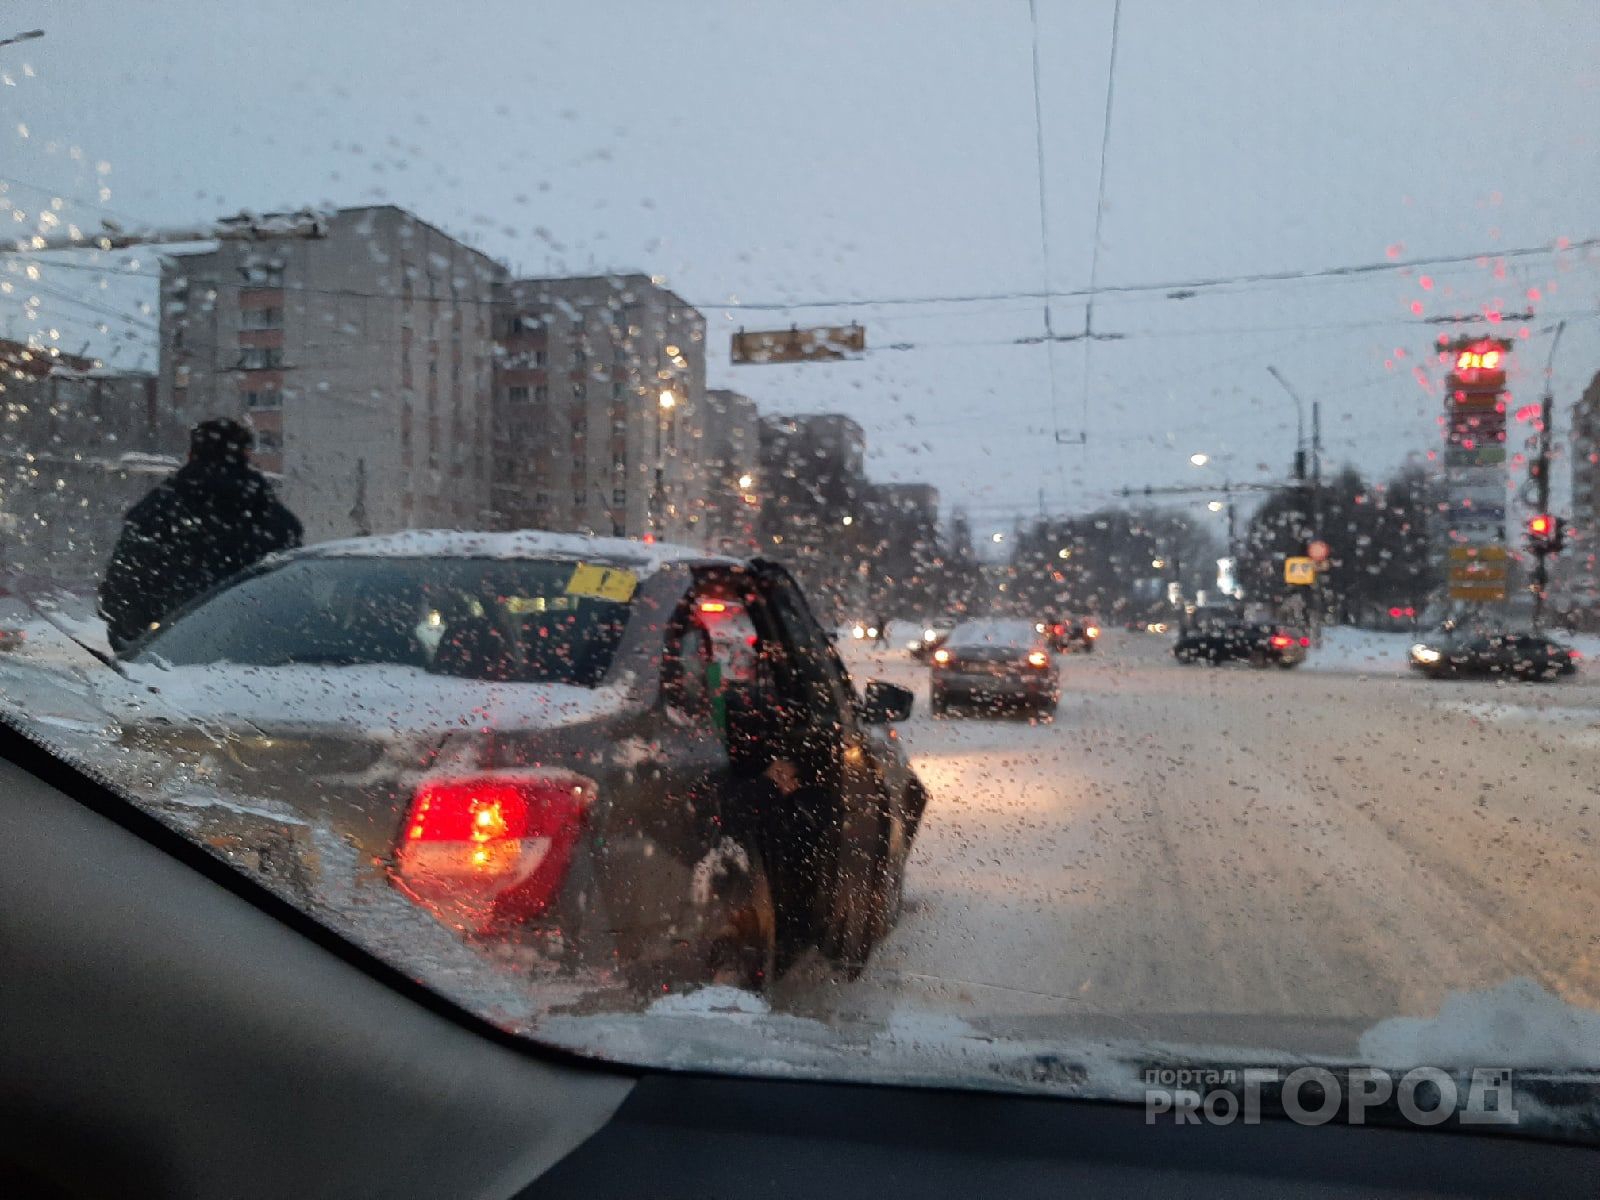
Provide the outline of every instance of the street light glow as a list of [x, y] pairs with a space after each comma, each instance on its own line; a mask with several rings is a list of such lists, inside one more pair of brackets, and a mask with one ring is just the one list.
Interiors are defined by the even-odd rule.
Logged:
[[1208, 503], [1207, 507], [1212, 512], [1221, 512], [1224, 506], [1221, 501], [1213, 500]]
[[739, 476], [738, 485], [741, 489], [749, 489], [753, 484], [753, 478], [749, 473]]
[[843, 525], [848, 526], [852, 525], [854, 520], [853, 516], [846, 515], [842, 520]]
[[1197, 467], [1204, 467], [1209, 461], [1209, 456], [1204, 453], [1195, 453], [1190, 456], [1189, 460], [1191, 464]]
[[675, 406], [677, 399], [673, 391], [669, 389], [665, 389], [660, 392], [659, 399], [660, 407], [664, 409], [671, 409]]
[[1153, 569], [1162, 569], [1166, 565], [1164, 559], [1158, 558], [1152, 560], [1151, 565]]
[[1063, 548], [1058, 551], [1058, 557], [1064, 560], [1071, 558], [1071, 550], [1068, 548]]
[[992, 535], [992, 541], [995, 543], [1000, 543], [1004, 541], [1004, 533], [996, 533]]

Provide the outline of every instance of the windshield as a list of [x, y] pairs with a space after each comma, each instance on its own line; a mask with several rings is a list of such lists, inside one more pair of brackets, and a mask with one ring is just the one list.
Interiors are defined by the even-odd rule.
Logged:
[[1518, 1129], [1547, 1128], [1566, 1104], [1599, 1129], [1600, 909], [1600, 308], [1600, 25], [1588, 0], [1533, 5], [1009, 0], [932, 5], [504, 4], [471, 16], [414, 0], [19, 3], [0, 36], [0, 716], [322, 922], [473, 1012], [535, 1042], [640, 1065], [1145, 1099], [1169, 1069], [1302, 1066], [1446, 1071], [1467, 1109], [1475, 1070], [1572, 1084]]
[[569, 587], [579, 566], [572, 563], [342, 557], [314, 557], [281, 565], [228, 587], [173, 620], [140, 645], [135, 659], [173, 666], [225, 663], [249, 666], [392, 664], [466, 678], [595, 685], [606, 671], [627, 618], [628, 605], [611, 599], [572, 594]]

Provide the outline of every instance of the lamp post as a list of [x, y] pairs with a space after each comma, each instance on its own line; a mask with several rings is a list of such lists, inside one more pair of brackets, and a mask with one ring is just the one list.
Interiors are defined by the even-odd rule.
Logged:
[[665, 465], [663, 442], [665, 424], [670, 419], [677, 405], [677, 396], [671, 388], [662, 388], [658, 395], [658, 405], [656, 413], [655, 462], [654, 490], [652, 504], [652, 531], [660, 541], [665, 531], [666, 500]]

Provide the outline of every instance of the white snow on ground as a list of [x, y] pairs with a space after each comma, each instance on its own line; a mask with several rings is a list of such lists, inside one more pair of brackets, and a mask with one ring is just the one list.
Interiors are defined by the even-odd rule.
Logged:
[[770, 1007], [764, 999], [754, 993], [726, 985], [716, 985], [699, 988], [689, 992], [667, 994], [652, 1002], [647, 1011], [656, 1015], [722, 1017], [737, 1016], [752, 1017], [770, 1014]]
[[1600, 1013], [1567, 1004], [1532, 980], [1520, 976], [1488, 990], [1450, 992], [1434, 1018], [1397, 1017], [1383, 1020], [1362, 1034], [1359, 1050], [1363, 1061], [1390, 1066], [1432, 1065], [1444, 1068], [1467, 1066], [1515, 1066], [1571, 1069], [1600, 1068]]
[[1310, 648], [1306, 662], [1299, 669], [1347, 674], [1403, 674], [1408, 672], [1408, 649], [1420, 639], [1411, 633], [1390, 633], [1338, 626], [1324, 628], [1322, 645]]

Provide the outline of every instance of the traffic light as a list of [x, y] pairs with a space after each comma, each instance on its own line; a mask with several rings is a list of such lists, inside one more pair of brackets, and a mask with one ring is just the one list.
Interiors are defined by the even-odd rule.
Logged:
[[1548, 554], [1560, 553], [1564, 544], [1566, 523], [1564, 519], [1548, 514], [1537, 514], [1530, 518], [1527, 525], [1529, 546], [1535, 553]]

